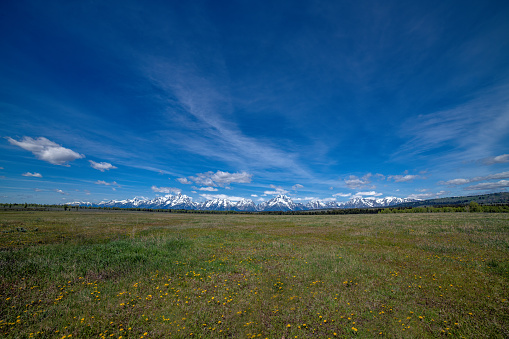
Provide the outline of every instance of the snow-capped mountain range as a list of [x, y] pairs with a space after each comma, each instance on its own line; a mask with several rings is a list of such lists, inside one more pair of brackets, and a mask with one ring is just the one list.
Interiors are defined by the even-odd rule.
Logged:
[[322, 209], [357, 208], [384, 207], [392, 206], [407, 202], [417, 201], [409, 198], [404, 199], [395, 197], [373, 198], [363, 198], [355, 197], [345, 202], [339, 202], [335, 201], [325, 202], [318, 200], [312, 200], [306, 204], [296, 203], [289, 197], [285, 195], [279, 195], [269, 200], [256, 205], [251, 199], [243, 199], [239, 201], [233, 201], [226, 199], [217, 199], [209, 200], [203, 203], [193, 202], [191, 198], [185, 195], [179, 194], [162, 196], [151, 199], [143, 197], [136, 197], [132, 199], [103, 201], [97, 204], [86, 202], [68, 202], [67, 205], [72, 205], [104, 207], [133, 208], [168, 209], [202, 210], [231, 211], [261, 212], [266, 211], [296, 211]]

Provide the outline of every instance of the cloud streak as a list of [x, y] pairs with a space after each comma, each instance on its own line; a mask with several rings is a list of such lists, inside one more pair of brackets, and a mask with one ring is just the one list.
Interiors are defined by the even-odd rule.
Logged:
[[352, 189], [356, 189], [367, 186], [371, 183], [370, 179], [372, 175], [373, 174], [369, 173], [360, 178], [354, 175], [350, 175], [347, 179], [344, 179], [345, 184], [348, 188]]
[[[453, 109], [434, 112], [413, 117], [404, 122], [401, 127], [401, 134], [408, 139], [393, 155], [393, 159], [400, 160], [421, 158], [431, 156], [437, 161], [449, 160], [455, 162], [471, 161], [480, 158], [484, 155], [491, 152], [491, 148], [507, 136], [507, 131], [509, 127], [509, 114], [507, 114], [507, 107], [509, 100], [506, 94], [508, 86], [502, 86], [491, 89], [477, 92], [474, 100], [458, 105]], [[497, 160], [488, 158], [486, 164], [498, 163], [497, 161], [507, 161], [506, 155], [502, 155]]]
[[288, 193], [290, 192], [286, 190], [279, 186], [278, 186], [271, 184], [270, 187], [275, 190], [272, 191], [268, 190], [264, 191], [264, 194], [267, 195], [283, 195]]
[[245, 199], [243, 197], [231, 196], [223, 194], [206, 194], [200, 194], [200, 196], [206, 200], [223, 199], [229, 200], [232, 201], [240, 201]]
[[393, 180], [396, 182], [407, 182], [412, 181], [415, 179], [420, 178], [420, 176], [418, 175], [411, 175], [407, 174], [405, 175], [391, 175], [387, 177], [387, 180]]
[[186, 178], [179, 178], [175, 179], [175, 180], [182, 184], [190, 184], [194, 183]]
[[447, 181], [442, 181], [438, 182], [439, 185], [443, 185], [452, 186], [462, 185], [470, 183], [491, 180], [504, 179], [508, 179], [509, 177], [509, 171], [505, 171], [507, 172], [503, 172], [484, 176], [480, 176], [467, 179], [460, 178]]
[[365, 192], [358, 192], [353, 195], [354, 198], [358, 197], [369, 196], [380, 196], [383, 194], [378, 192], [372, 191], [367, 191]]
[[501, 180], [497, 182], [492, 182], [482, 183], [475, 185], [465, 187], [464, 190], [497, 190], [509, 187], [509, 180]]
[[[215, 69], [216, 73], [214, 78], [205, 77], [197, 67], [191, 68], [180, 65], [167, 59], [156, 59], [152, 57], [142, 56], [145, 60], [141, 67], [145, 77], [170, 98], [177, 98], [180, 110], [173, 110], [168, 117], [172, 125], [180, 125], [185, 132], [174, 131], [161, 134], [167, 142], [173, 143], [186, 150], [205, 157], [223, 161], [237, 167], [264, 170], [271, 168], [283, 169], [300, 175], [309, 176], [308, 172], [297, 162], [298, 152], [290, 149], [285, 150], [279, 145], [274, 145], [270, 139], [263, 139], [246, 136], [230, 117], [233, 113], [232, 97], [230, 95], [228, 72], [224, 67], [224, 61], [221, 53], [214, 53], [208, 57], [207, 66]], [[211, 72], [207, 69], [201, 71]]]
[[509, 154], [503, 154], [501, 155], [487, 158], [483, 159], [483, 163], [487, 165], [500, 164], [509, 162]]
[[182, 190], [178, 188], [168, 187], [158, 187], [154, 185], [151, 188], [153, 192], [170, 194], [174, 193], [178, 194], [181, 193]]
[[196, 183], [205, 186], [217, 186], [224, 187], [229, 185], [233, 183], [251, 183], [252, 174], [243, 171], [243, 172], [230, 173], [228, 172], [220, 171], [214, 172], [210, 171], [203, 173], [199, 173], [194, 176], [190, 176], [189, 178]]

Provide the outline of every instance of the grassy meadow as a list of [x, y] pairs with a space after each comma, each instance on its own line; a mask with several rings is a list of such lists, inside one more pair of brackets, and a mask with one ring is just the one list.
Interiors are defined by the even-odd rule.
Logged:
[[509, 214], [457, 213], [305, 216], [300, 215], [225, 215], [179, 214], [88, 210], [67, 212], [0, 212], [0, 338], [217, 338], [221, 337], [242, 338], [419, 338], [448, 336], [471, 338], [508, 338], [509, 332]]

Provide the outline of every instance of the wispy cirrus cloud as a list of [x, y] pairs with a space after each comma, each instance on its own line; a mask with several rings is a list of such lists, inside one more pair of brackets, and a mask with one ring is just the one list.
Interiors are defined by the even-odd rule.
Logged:
[[118, 169], [110, 163], [104, 162], [99, 162], [99, 163], [92, 160], [89, 160], [90, 164], [91, 167], [98, 170], [102, 172], [107, 171], [111, 169]]
[[[269, 138], [263, 139], [247, 136], [232, 119], [227, 118], [233, 114], [233, 99], [230, 95], [228, 72], [224, 66], [224, 60], [219, 50], [207, 57], [207, 69], [201, 69], [197, 67], [188, 67], [167, 59], [155, 58], [151, 56], [141, 56], [146, 61], [141, 65], [142, 71], [149, 80], [172, 100], [177, 100], [179, 111], [172, 110], [172, 114], [167, 116], [170, 125], [180, 125], [182, 128], [167, 133], [161, 132], [161, 136], [168, 142], [175, 144], [188, 151], [205, 157], [223, 161], [236, 167], [248, 167], [261, 170], [268, 168], [278, 169], [309, 176], [307, 171], [297, 160], [299, 151], [291, 149], [289, 141], [284, 149], [281, 144], [274, 144]], [[209, 75], [211, 66], [215, 71], [215, 77], [202, 76], [203, 71]], [[189, 59], [196, 55], [188, 55]]]
[[300, 184], [296, 184], [292, 186], [292, 190], [296, 190], [295, 191], [299, 189], [304, 188], [304, 186]]
[[[451, 109], [423, 114], [410, 118], [401, 125], [401, 133], [407, 140], [393, 155], [394, 159], [402, 160], [406, 159], [433, 156], [434, 160], [442, 163], [446, 160], [457, 162], [477, 160], [487, 153], [505, 137], [509, 128], [509, 114], [507, 114], [507, 106], [509, 102], [507, 95], [507, 85], [486, 90], [482, 90], [476, 93], [475, 99], [457, 106]], [[503, 155], [497, 160], [488, 158], [488, 163], [495, 161], [505, 161], [507, 157]], [[468, 139], [465, 135], [469, 135]]]
[[85, 156], [62, 146], [44, 137], [39, 137], [35, 139], [25, 136], [19, 141], [13, 139], [9, 137], [6, 138], [11, 144], [19, 147], [31, 152], [39, 159], [50, 163], [56, 165], [69, 166], [68, 163], [77, 159], [84, 158]]
[[34, 177], [41, 178], [43, 177], [40, 173], [34, 172], [35, 173], [27, 172], [25, 173], [23, 173], [22, 176], [29, 177]]

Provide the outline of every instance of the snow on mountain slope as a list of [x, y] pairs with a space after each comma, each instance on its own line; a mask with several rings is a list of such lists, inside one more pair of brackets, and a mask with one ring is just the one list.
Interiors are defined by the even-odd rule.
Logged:
[[401, 203], [410, 202], [416, 200], [393, 197], [376, 198], [372, 197], [365, 198], [355, 197], [345, 202], [339, 202], [333, 201], [325, 203], [325, 202], [318, 200], [311, 201], [305, 205], [293, 202], [291, 198], [285, 195], [279, 195], [267, 201], [256, 205], [251, 199], [243, 199], [237, 202], [226, 199], [215, 199], [206, 201], [202, 203], [194, 203], [190, 197], [179, 193], [178, 195], [169, 195], [157, 197], [153, 199], [142, 197], [136, 197], [132, 199], [103, 201], [97, 204], [86, 202], [69, 202], [65, 204], [70, 205], [129, 208], [142, 208], [163, 209], [210, 210], [225, 211], [229, 210], [236, 211], [296, 211], [318, 209], [357, 208], [372, 208], [393, 206]]
[[239, 211], [248, 211], [252, 212], [257, 210], [257, 207], [254, 202], [250, 199], [243, 199], [239, 201], [238, 201], [234, 208], [234, 210]]
[[271, 199], [258, 205], [258, 211], [294, 211], [303, 210], [306, 208], [301, 204], [297, 204], [292, 201], [288, 196], [284, 195], [279, 195]]

